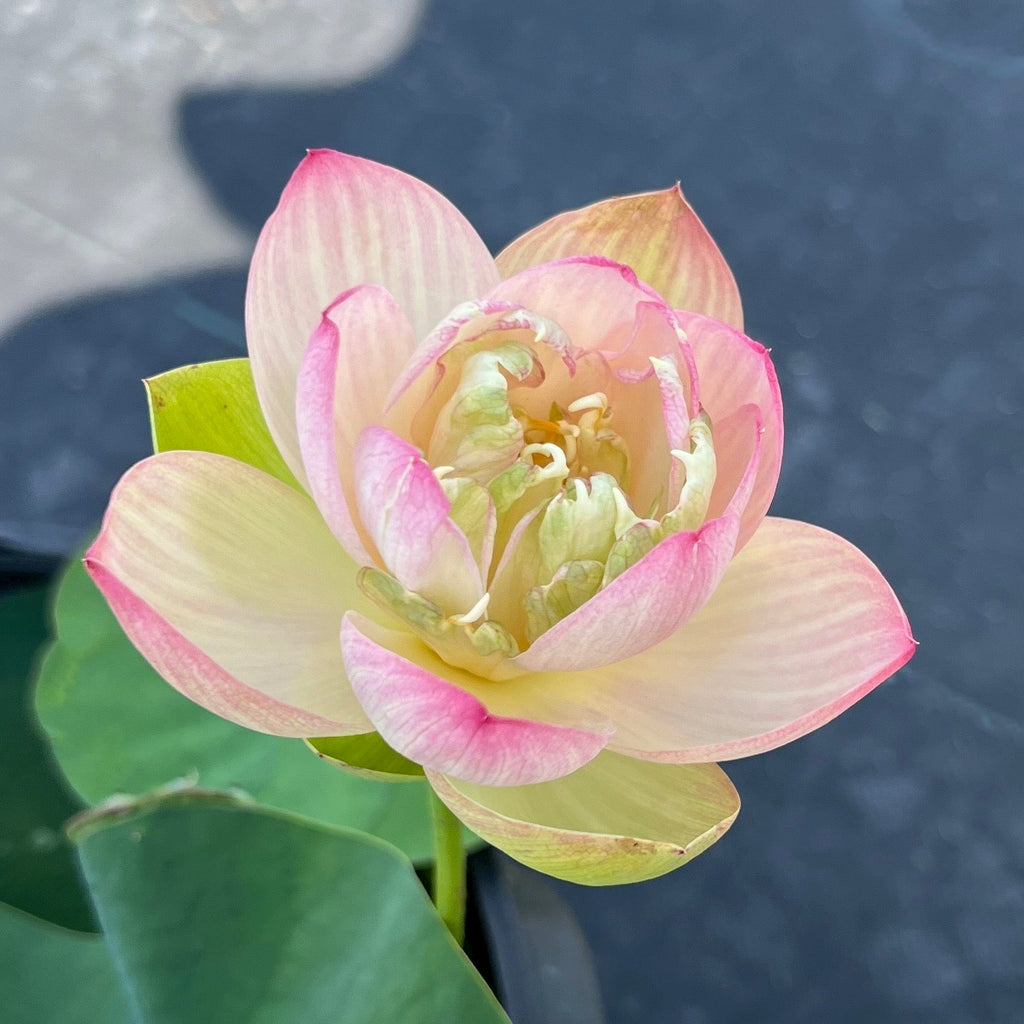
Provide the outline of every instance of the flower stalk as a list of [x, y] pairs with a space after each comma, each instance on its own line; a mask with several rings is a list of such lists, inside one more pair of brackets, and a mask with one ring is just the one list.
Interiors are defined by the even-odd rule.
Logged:
[[465, 933], [466, 889], [466, 859], [459, 820], [432, 789], [430, 798], [434, 835], [434, 865], [432, 879], [432, 899], [439, 915], [458, 944], [463, 945]]

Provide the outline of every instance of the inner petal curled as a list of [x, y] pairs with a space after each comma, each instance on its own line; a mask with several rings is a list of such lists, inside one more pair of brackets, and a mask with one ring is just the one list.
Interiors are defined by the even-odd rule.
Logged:
[[576, 336], [570, 336], [556, 320], [506, 301], [459, 307], [412, 360], [419, 369], [393, 400], [410, 426], [414, 443], [391, 451], [391, 468], [360, 488], [360, 513], [381, 557], [382, 572], [364, 573], [359, 583], [370, 598], [398, 618], [448, 663], [489, 678], [502, 677], [505, 665], [677, 532], [699, 531], [707, 517], [716, 464], [713, 426], [707, 414], [694, 406], [698, 393], [692, 356], [672, 311], [607, 264], [566, 269], [603, 277], [614, 270], [619, 285], [602, 337], [597, 320], [572, 320]]

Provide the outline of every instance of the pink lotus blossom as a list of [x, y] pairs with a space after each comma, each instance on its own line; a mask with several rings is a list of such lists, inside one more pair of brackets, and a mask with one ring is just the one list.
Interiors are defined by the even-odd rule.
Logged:
[[[775, 748], [829, 721], [902, 666], [915, 650], [906, 617], [880, 572], [854, 546], [821, 528], [766, 515], [779, 475], [783, 435], [781, 398], [767, 349], [743, 335], [739, 291], [718, 248], [677, 188], [604, 202], [543, 222], [493, 258], [467, 221], [438, 192], [397, 170], [331, 151], [315, 151], [300, 164], [258, 241], [249, 278], [246, 327], [258, 408], [245, 395], [237, 364], [211, 364], [170, 375], [185, 410], [188, 442], [160, 441], [164, 398], [154, 403], [156, 437], [162, 452], [128, 470], [85, 562], [130, 637], [166, 680], [197, 703], [251, 729], [292, 737], [363, 737], [362, 743], [318, 744], [336, 760], [373, 772], [375, 763], [343, 753], [383, 742], [421, 767], [440, 798], [477, 833], [522, 861], [557, 876], [595, 884], [653, 878], [702, 851], [729, 827], [740, 807], [734, 787], [717, 763]], [[226, 400], [202, 403], [197, 396], [217, 388]]]

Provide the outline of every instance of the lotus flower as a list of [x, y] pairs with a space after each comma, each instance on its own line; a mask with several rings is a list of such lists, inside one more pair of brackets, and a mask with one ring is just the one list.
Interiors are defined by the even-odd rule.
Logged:
[[855, 547], [821, 528], [765, 515], [779, 475], [783, 435], [781, 399], [767, 349], [743, 335], [739, 294], [726, 262], [678, 188], [604, 202], [555, 217], [521, 236], [494, 260], [467, 220], [437, 192], [395, 169], [330, 151], [314, 151], [299, 166], [259, 239], [249, 277], [246, 309], [249, 359], [179, 370], [150, 382], [158, 454], [130, 469], [119, 484], [86, 563], [130, 638], [169, 683], [209, 710], [257, 731], [306, 739], [334, 761], [373, 773], [422, 772], [448, 807], [482, 837], [543, 872], [591, 884], [636, 881], [665, 873], [715, 842], [739, 812], [737, 792], [716, 762], [769, 750], [826, 723], [906, 663], [915, 648], [906, 617], [882, 575]]

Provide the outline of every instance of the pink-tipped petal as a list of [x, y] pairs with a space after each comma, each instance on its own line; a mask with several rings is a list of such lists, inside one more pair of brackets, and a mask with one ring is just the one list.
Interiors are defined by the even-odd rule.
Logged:
[[[651, 357], [667, 358], [677, 362], [690, 406], [696, 409], [699, 404], [699, 384], [693, 354], [675, 311], [652, 293], [635, 305], [635, 316], [630, 332], [621, 339], [625, 343], [616, 351], [608, 349], [602, 351], [616, 377], [626, 381], [644, 379], [652, 374]], [[623, 274], [627, 277], [633, 273], [624, 267]]]
[[675, 307], [705, 314], [742, 328], [742, 312], [739, 293], [731, 271], [715, 243], [676, 185], [666, 190], [607, 200], [553, 217], [514, 240], [497, 258], [498, 269], [507, 278], [529, 267], [567, 257], [594, 254], [608, 257], [633, 268], [637, 275]]
[[626, 349], [633, 334], [640, 303], [652, 303], [665, 307], [665, 301], [648, 286], [639, 281], [631, 268], [602, 257], [589, 256], [571, 258], [527, 268], [492, 288], [485, 298], [490, 302], [508, 302], [520, 305], [557, 323], [567, 334], [573, 346], [581, 350], [616, 354]]
[[[611, 372], [598, 387], [608, 395], [611, 412], [611, 427], [624, 439], [629, 455], [629, 493], [634, 508], [646, 512], [653, 507], [663, 512], [673, 507], [678, 497], [682, 466], [668, 454], [673, 447], [689, 450], [689, 419], [699, 411], [700, 393], [694, 358], [674, 311], [658, 300], [645, 299], [637, 303], [634, 321], [625, 347], [620, 352], [602, 354]], [[674, 397], [667, 406], [667, 377], [672, 375]], [[663, 414], [661, 427], [651, 410], [661, 404]]]
[[450, 517], [451, 505], [433, 471], [415, 447], [383, 428], [371, 427], [363, 431], [355, 444], [354, 457], [358, 510], [363, 525], [389, 571], [406, 587], [433, 602], [448, 615], [466, 614], [483, 598], [484, 588], [479, 567], [466, 537]]
[[389, 290], [412, 324], [415, 335], [422, 338], [454, 305], [485, 293], [499, 278], [493, 260], [474, 229], [444, 197], [422, 182], [391, 167], [328, 150], [314, 150], [303, 160], [284, 190], [279, 205], [263, 229], [251, 263], [246, 301], [246, 328], [254, 379], [270, 431], [292, 471], [300, 475], [303, 469], [295, 427], [295, 386], [303, 353], [325, 306], [341, 293], [360, 284], [380, 284]]
[[[755, 487], [759, 479], [764, 447], [764, 432], [760, 409], [753, 404], [742, 407], [716, 426], [714, 436], [717, 454], [719, 448], [723, 451], [708, 512], [709, 518], [721, 515], [736, 516], [742, 529], [745, 519], [749, 521], [748, 511]], [[758, 524], [763, 520], [763, 515], [757, 515]]]
[[854, 546], [830, 532], [799, 522], [769, 517], [737, 556], [709, 601], [684, 627], [662, 643], [625, 662], [595, 672], [572, 687], [565, 697], [580, 698], [582, 691], [616, 723], [615, 748], [638, 757], [677, 763], [732, 759], [758, 753], [794, 740], [831, 720], [904, 665], [916, 649], [905, 614], [879, 570]]
[[195, 702], [228, 719], [255, 730], [289, 736], [365, 732], [372, 728], [347, 682], [337, 642], [337, 630], [346, 608], [369, 608], [355, 584], [355, 567], [328, 531], [312, 502], [289, 486], [243, 463], [211, 453], [178, 451], [152, 457], [130, 469], [114, 492], [99, 536], [86, 555], [86, 564], [129, 637], [166, 680]]
[[[738, 409], [752, 403], [759, 409], [763, 429], [760, 461], [750, 500], [743, 515], [738, 545], [741, 549], [746, 544], [767, 512], [778, 482], [783, 446], [783, 412], [778, 380], [767, 349], [726, 324], [703, 316], [677, 311], [677, 315], [686, 332], [696, 360], [701, 388], [701, 403], [708, 412], [715, 428], [716, 453], [720, 460], [720, 475], [724, 480], [730, 477], [729, 459], [744, 459], [743, 451], [726, 442], [725, 434]], [[730, 496], [722, 487], [713, 497], [709, 515], [719, 515]], [[720, 426], [724, 437], [719, 440]]]
[[405, 361], [417, 344], [413, 329], [391, 295], [382, 286], [359, 286], [341, 295], [325, 311], [319, 326], [310, 339], [298, 377], [296, 407], [298, 439], [310, 492], [332, 530], [356, 562], [368, 565], [371, 561], [352, 515], [357, 497], [353, 472], [353, 449], [363, 428], [380, 422], [395, 367]]
[[457, 345], [476, 338], [490, 330], [500, 330], [499, 324], [504, 320], [526, 314], [520, 307], [508, 302], [470, 301], [457, 307], [431, 331], [409, 361], [404, 366], [394, 382], [386, 404], [388, 410], [397, 403], [414, 383], [422, 379], [428, 390], [435, 384], [434, 376], [429, 371], [445, 354]]
[[[373, 725], [390, 746], [410, 760], [459, 779], [487, 785], [516, 786], [541, 782], [567, 775], [595, 757], [608, 741], [608, 734], [492, 714], [480, 698], [371, 639], [366, 632], [373, 627], [358, 615], [345, 616], [341, 637], [344, 660], [354, 690]], [[451, 674], [457, 677], [463, 674], [452, 668]]]
[[163, 617], [111, 573], [95, 556], [87, 555], [84, 564], [94, 582], [103, 594], [126, 634], [158, 673], [186, 697], [221, 717], [253, 730], [283, 736], [300, 737], [337, 729], [356, 730], [362, 717], [354, 705], [341, 716], [328, 718], [276, 699], [236, 678], [188, 640]]
[[708, 848], [730, 827], [739, 810], [739, 796], [725, 773], [716, 764], [664, 765], [638, 761], [606, 750], [570, 776], [537, 785], [498, 788], [463, 782], [427, 769], [428, 779], [439, 796], [459, 818], [480, 836], [516, 859], [540, 871], [578, 884], [601, 885], [630, 883], [657, 877], [677, 868]]
[[666, 639], [705, 603], [726, 570], [734, 549], [739, 517], [727, 516], [708, 522], [697, 532], [682, 532], [667, 538], [583, 605], [551, 627], [510, 663], [516, 669], [528, 672], [568, 672], [589, 670], [627, 659]]

